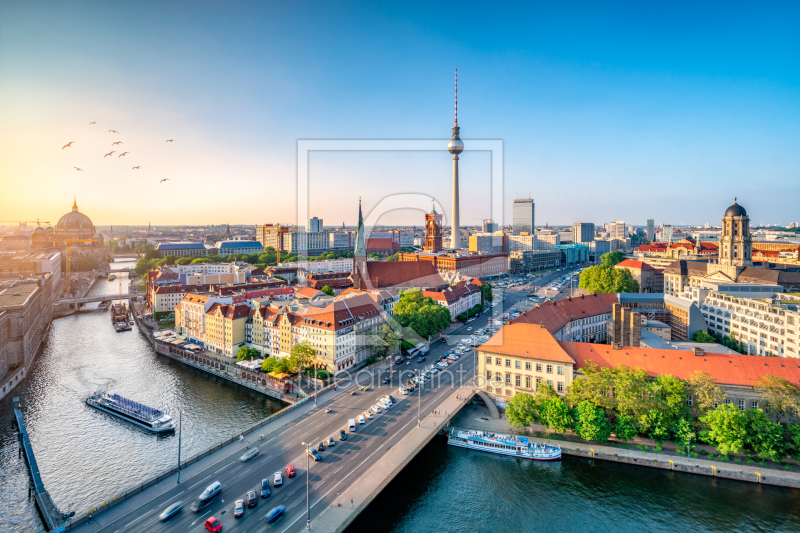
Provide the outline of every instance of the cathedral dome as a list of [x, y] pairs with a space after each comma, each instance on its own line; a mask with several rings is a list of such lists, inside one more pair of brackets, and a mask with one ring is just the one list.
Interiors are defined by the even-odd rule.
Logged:
[[36, 227], [33, 232], [33, 235], [37, 235], [44, 234], [45, 230], [39, 226], [40, 227]]
[[72, 211], [62, 216], [59, 220], [56, 226], [57, 230], [62, 231], [85, 231], [94, 233], [94, 225], [89, 217], [79, 212], [76, 201], [72, 207]]
[[733, 205], [728, 208], [725, 213], [725, 217], [742, 217], [747, 216], [746, 210], [735, 201]]

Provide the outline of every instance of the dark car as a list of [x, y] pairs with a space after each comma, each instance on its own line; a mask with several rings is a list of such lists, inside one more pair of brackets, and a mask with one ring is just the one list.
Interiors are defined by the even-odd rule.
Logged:
[[270, 510], [266, 516], [265, 515], [265, 520], [269, 523], [273, 523], [281, 517], [286, 509], [285, 506], [281, 505]]
[[322, 460], [322, 456], [316, 449], [310, 448], [312, 449], [308, 449], [308, 455], [310, 455], [315, 461], [319, 461]]
[[258, 498], [257, 497], [256, 492], [251, 490], [247, 493], [246, 498], [246, 503], [248, 507], [252, 507], [256, 506], [258, 502]]
[[339, 440], [341, 441], [345, 441], [347, 438], [346, 431], [344, 430], [340, 430], [339, 435]]
[[262, 480], [261, 489], [261, 498], [265, 498], [269, 497], [271, 493], [270, 488], [269, 480], [270, 479], [266, 478]]
[[415, 361], [418, 363], [424, 362], [425, 361], [425, 357], [420, 357]]
[[391, 378], [387, 377], [382, 379], [384, 384], [389, 384], [391, 380]]
[[324, 442], [320, 442], [317, 448], [319, 451], [323, 451], [325, 449], [325, 445]]

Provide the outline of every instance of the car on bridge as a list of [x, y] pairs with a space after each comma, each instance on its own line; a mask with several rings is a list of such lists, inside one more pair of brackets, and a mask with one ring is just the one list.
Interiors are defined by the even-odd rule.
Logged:
[[165, 521], [176, 515], [182, 508], [182, 502], [177, 502], [167, 507], [159, 516], [160, 521]]
[[262, 479], [261, 488], [261, 498], [265, 498], [269, 497], [271, 493], [270, 489], [269, 478], [264, 478], [266, 479]]
[[222, 526], [219, 520], [212, 516], [206, 520], [205, 524], [205, 528], [209, 531], [213, 533], [218, 533], [222, 530]]
[[270, 510], [266, 516], [265, 515], [265, 519], [269, 524], [273, 523], [279, 519], [283, 514], [286, 508], [285, 506], [281, 505]]
[[295, 469], [292, 464], [288, 465], [287, 465], [285, 471], [286, 469], [287, 476], [290, 478], [295, 477], [296, 473]]
[[244, 499], [240, 499], [235, 501], [234, 506], [234, 515], [232, 515], [236, 518], [239, 518], [243, 516], [244, 512]]
[[283, 483], [283, 478], [281, 472], [275, 472], [274, 475], [273, 482], [273, 486], [276, 487], [281, 486]]
[[257, 505], [258, 501], [258, 499], [255, 491], [253, 490], [252, 490], [247, 493], [246, 497], [246, 501], [247, 507], [253, 507]]

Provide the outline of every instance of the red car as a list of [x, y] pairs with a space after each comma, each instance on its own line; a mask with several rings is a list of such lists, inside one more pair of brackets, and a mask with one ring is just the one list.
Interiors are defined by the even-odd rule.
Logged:
[[296, 473], [295, 469], [294, 469], [293, 465], [288, 465], [286, 468], [286, 472], [288, 477], [291, 478], [295, 477]]
[[205, 525], [206, 529], [212, 533], [216, 533], [221, 532], [222, 526], [219, 520], [212, 516], [206, 520]]

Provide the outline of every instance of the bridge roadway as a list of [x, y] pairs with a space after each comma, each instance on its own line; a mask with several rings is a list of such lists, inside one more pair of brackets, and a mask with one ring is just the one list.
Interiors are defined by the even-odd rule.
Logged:
[[[93, 522], [79, 525], [75, 529], [83, 533], [164, 532], [201, 532], [207, 517], [214, 516], [222, 522], [222, 532], [235, 531], [243, 533], [268, 529], [279, 533], [298, 532], [306, 528], [306, 453], [302, 442], [317, 443], [334, 436], [335, 445], [321, 452], [323, 459], [319, 462], [310, 461], [309, 478], [312, 528], [321, 531], [334, 530], [324, 513], [340, 514], [335, 505], [350, 506], [350, 498], [355, 492], [357, 507], [359, 478], [373, 466], [383, 461], [392, 449], [414, 451], [414, 447], [404, 446], [416, 430], [418, 403], [421, 399], [422, 431], [441, 421], [447, 413], [435, 416], [430, 413], [443, 405], [452, 406], [455, 395], [469, 390], [475, 366], [474, 352], [468, 352], [445, 372], [437, 375], [423, 386], [421, 395], [403, 396], [398, 393], [398, 385], [413, 375], [413, 370], [421, 368], [442, 357], [449, 345], [435, 342], [425, 362], [393, 367], [399, 371], [389, 386], [379, 382], [391, 369], [388, 363], [361, 374], [360, 382], [323, 395], [317, 408], [312, 407], [292, 420], [266, 432], [262, 441], [254, 433], [245, 438], [260, 449], [260, 454], [244, 464], [239, 459], [246, 449], [243, 444], [230, 445], [226, 456], [183, 479], [182, 483], [156, 494], [159, 484], [148, 490], [146, 503], [123, 502], [96, 517]], [[347, 432], [347, 441], [338, 440], [338, 430], [347, 427], [348, 420], [365, 412], [384, 394], [391, 394], [398, 403], [358, 427], [356, 434]], [[269, 477], [272, 492], [270, 497], [260, 500], [255, 508], [246, 508], [242, 518], [233, 518], [233, 503], [254, 489], [260, 496], [260, 481]], [[198, 514], [188, 508], [204, 489], [214, 481], [222, 483], [222, 494]], [[453, 342], [486, 325], [489, 315], [483, 315], [468, 326], [463, 326], [451, 332]], [[166, 507], [177, 501], [184, 502], [183, 510], [168, 522], [160, 522], [158, 516]], [[286, 507], [285, 515], [269, 527], [263, 519], [267, 512], [278, 504]], [[505, 307], [511, 307], [526, 299], [523, 290], [505, 291]], [[280, 487], [272, 487], [272, 479], [277, 471], [283, 472], [284, 484]], [[290, 464], [295, 467], [298, 476], [288, 480], [284, 468]], [[550, 274], [536, 282], [547, 283], [556, 275]], [[368, 392], [357, 390], [360, 384], [370, 385]]]

